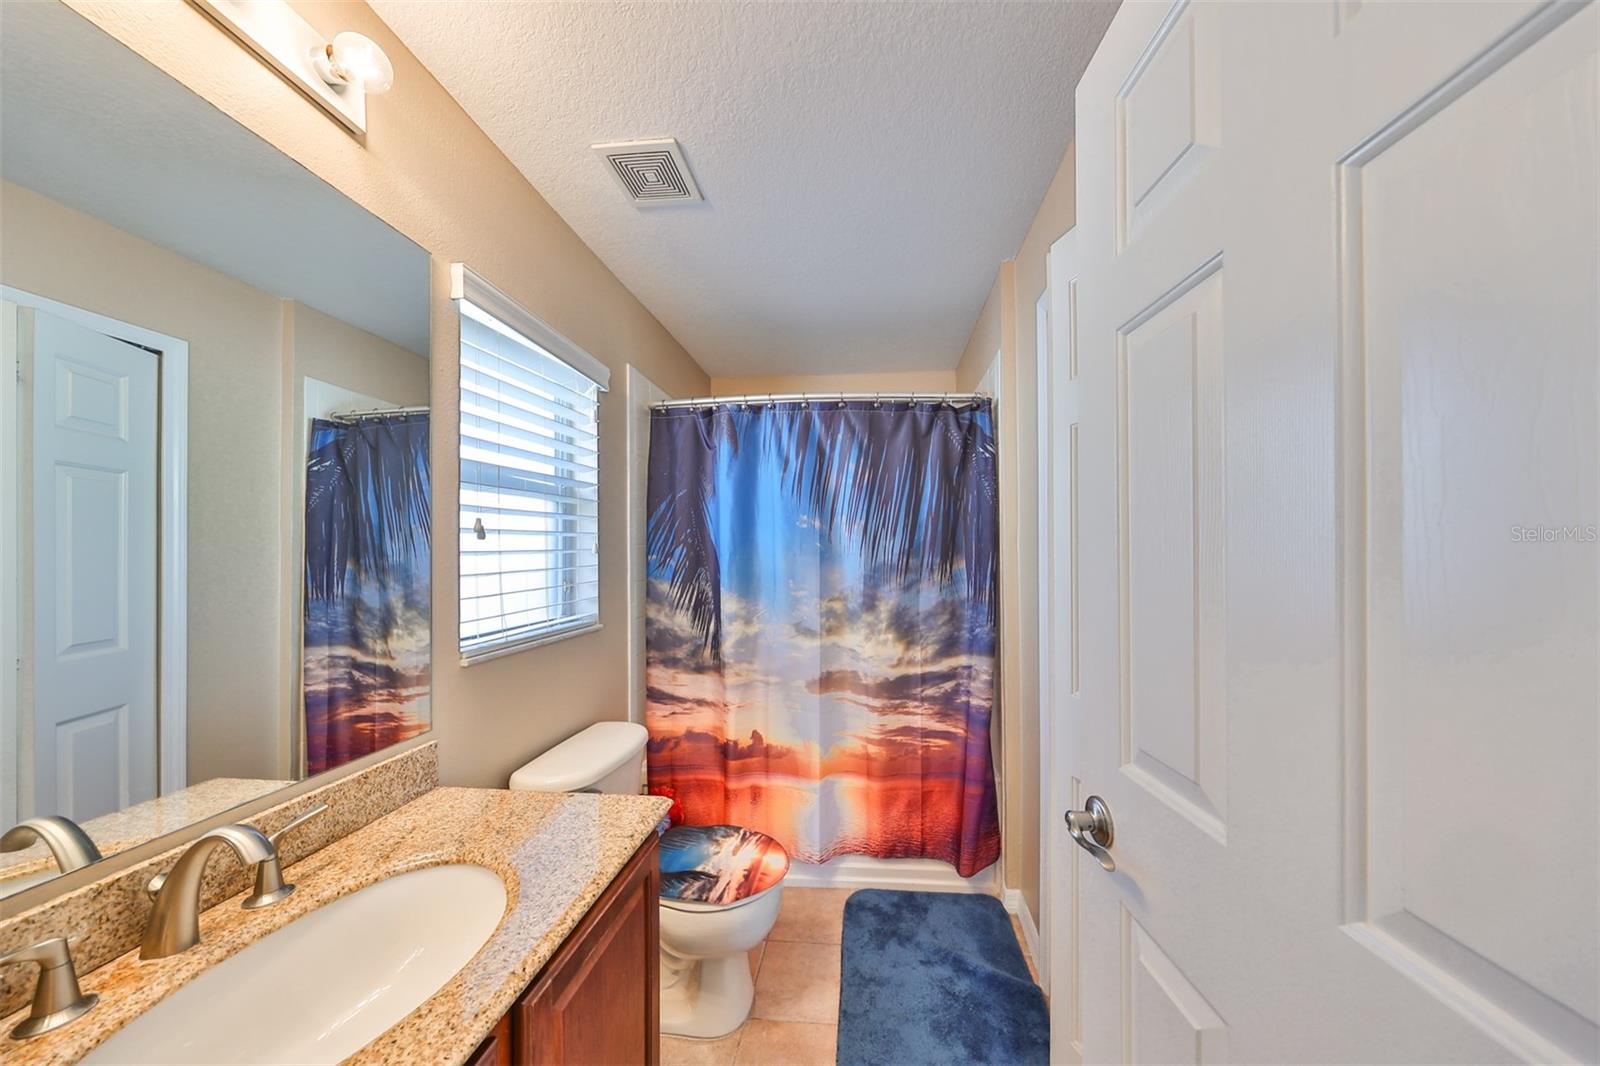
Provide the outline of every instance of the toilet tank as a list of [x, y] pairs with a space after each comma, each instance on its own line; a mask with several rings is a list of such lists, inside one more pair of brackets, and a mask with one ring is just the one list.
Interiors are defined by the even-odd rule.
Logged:
[[563, 792], [594, 791], [605, 793], [638, 794], [641, 783], [645, 748], [648, 738], [648, 731], [638, 723], [610, 721], [594, 724], [538, 756], [517, 770], [510, 778], [509, 787], [514, 790]]

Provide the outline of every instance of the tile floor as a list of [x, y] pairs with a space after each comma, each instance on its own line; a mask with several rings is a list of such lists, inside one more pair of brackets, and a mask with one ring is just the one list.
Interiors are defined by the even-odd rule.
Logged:
[[[765, 944], [749, 953], [757, 988], [750, 1019], [737, 1032], [718, 1040], [693, 1040], [667, 1036], [661, 1038], [661, 1066], [832, 1066], [835, 1060], [840, 974], [840, 950], [844, 903], [852, 890], [785, 887], [780, 916]], [[1034, 964], [1024, 944], [1023, 950], [1031, 971]]]

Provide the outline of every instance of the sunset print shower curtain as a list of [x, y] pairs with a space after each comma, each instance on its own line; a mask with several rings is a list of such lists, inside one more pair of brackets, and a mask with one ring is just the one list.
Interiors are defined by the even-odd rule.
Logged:
[[687, 825], [738, 825], [773, 836], [798, 860], [816, 864], [842, 854], [941, 859], [967, 877], [994, 862], [1001, 847], [989, 736], [994, 699], [997, 481], [991, 404], [835, 400], [658, 409], [652, 416], [647, 507], [647, 707], [650, 788], [677, 799]]
[[410, 413], [346, 422], [318, 419], [312, 421], [306, 480], [304, 623], [302, 671], [306, 772], [314, 775], [425, 732], [430, 721], [430, 655], [431, 637], [429, 420], [427, 413]]

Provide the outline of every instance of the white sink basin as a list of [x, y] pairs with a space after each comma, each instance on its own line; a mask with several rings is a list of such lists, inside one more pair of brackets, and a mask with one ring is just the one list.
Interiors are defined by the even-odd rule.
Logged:
[[85, 1057], [84, 1063], [337, 1063], [373, 1040], [436, 992], [472, 958], [500, 923], [506, 904], [505, 886], [496, 874], [476, 865], [445, 865], [396, 875], [317, 909], [214, 966], [125, 1026]]

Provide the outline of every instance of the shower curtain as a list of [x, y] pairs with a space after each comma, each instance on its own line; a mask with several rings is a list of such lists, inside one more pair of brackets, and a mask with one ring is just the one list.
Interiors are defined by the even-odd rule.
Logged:
[[658, 409], [651, 422], [647, 516], [646, 696], [651, 789], [675, 799], [686, 824], [733, 824], [771, 834], [800, 861], [819, 863], [841, 854], [941, 859], [967, 877], [996, 861], [1000, 840], [990, 741], [995, 671], [997, 476], [991, 405], [834, 400]]
[[307, 464], [302, 682], [307, 774], [317, 774], [426, 731], [430, 716], [430, 495], [427, 413], [406, 413], [350, 421], [313, 420]]

